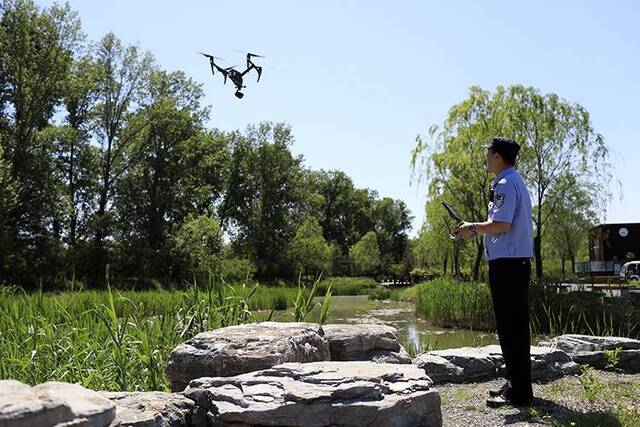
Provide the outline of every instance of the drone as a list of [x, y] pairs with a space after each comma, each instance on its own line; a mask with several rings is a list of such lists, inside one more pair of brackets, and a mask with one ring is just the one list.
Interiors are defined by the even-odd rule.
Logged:
[[256, 81], [259, 82], [262, 74], [262, 67], [257, 65], [252, 62], [252, 58], [256, 57], [259, 58], [264, 58], [263, 56], [251, 53], [247, 53], [246, 58], [246, 69], [242, 72], [236, 70], [234, 66], [223, 68], [219, 66], [215, 63], [215, 59], [220, 60], [222, 59], [206, 53], [198, 52], [209, 59], [212, 73], [214, 76], [216, 70], [222, 74], [224, 78], [224, 83], [225, 85], [228, 77], [236, 87], [235, 97], [242, 99], [244, 95], [240, 90], [247, 87], [243, 85], [243, 77], [252, 70], [256, 71], [258, 76]]

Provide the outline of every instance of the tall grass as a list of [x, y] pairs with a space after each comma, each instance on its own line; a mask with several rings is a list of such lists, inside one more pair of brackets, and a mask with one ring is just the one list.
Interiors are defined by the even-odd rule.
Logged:
[[447, 277], [441, 277], [428, 282], [417, 285], [414, 299], [417, 313], [436, 322], [444, 327], [453, 327], [483, 330], [490, 330], [495, 328], [495, 323], [490, 292], [487, 286], [483, 284], [474, 284], [463, 282]]
[[572, 292], [564, 294], [559, 294], [553, 291], [536, 287], [532, 287], [530, 291], [531, 308], [530, 313], [531, 328], [533, 333], [540, 335], [557, 335], [571, 333], [607, 336], [619, 336], [640, 339], [640, 304], [628, 298], [620, 297], [607, 297], [602, 294], [591, 292]]
[[169, 390], [165, 372], [168, 353], [178, 344], [205, 330], [231, 325], [271, 319], [275, 309], [284, 309], [295, 296], [296, 290], [231, 285], [210, 282], [200, 286], [192, 285], [187, 290], [178, 292], [160, 291], [137, 292], [112, 290], [102, 291], [77, 291], [58, 294], [44, 294], [42, 290], [29, 294], [16, 287], [0, 287], [0, 379], [11, 378], [32, 384], [53, 380], [79, 382], [88, 388], [106, 390]]
[[[616, 298], [590, 292], [573, 292], [565, 294], [558, 294], [553, 290], [531, 285], [529, 295], [530, 323], [532, 335], [583, 334], [640, 338], [640, 304], [628, 298]], [[459, 281], [446, 276], [416, 286], [413, 298], [417, 313], [445, 327], [452, 327], [491, 331], [496, 329], [489, 287], [482, 283], [475, 284]]]

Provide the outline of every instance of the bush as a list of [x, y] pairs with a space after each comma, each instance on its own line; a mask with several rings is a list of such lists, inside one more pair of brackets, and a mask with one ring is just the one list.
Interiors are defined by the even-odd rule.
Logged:
[[186, 266], [187, 271], [194, 273], [202, 277], [211, 272], [216, 272], [219, 262], [219, 256], [222, 250], [223, 246], [222, 232], [217, 219], [206, 215], [190, 216], [172, 233], [171, 238], [173, 244], [172, 251], [174, 256], [182, 261]]
[[221, 277], [228, 282], [251, 282], [256, 271], [256, 267], [250, 260], [243, 258], [232, 258], [222, 260], [219, 268]]
[[324, 294], [330, 283], [332, 286], [332, 295], [359, 295], [368, 294], [374, 290], [378, 286], [376, 281], [372, 278], [368, 277], [332, 277], [321, 280], [318, 286], [318, 294]]

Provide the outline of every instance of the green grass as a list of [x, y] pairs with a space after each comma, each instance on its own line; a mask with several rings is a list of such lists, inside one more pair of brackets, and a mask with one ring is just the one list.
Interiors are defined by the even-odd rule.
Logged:
[[602, 387], [593, 397], [598, 405], [598, 409], [591, 409], [589, 400], [584, 395], [584, 388], [574, 377], [564, 377], [542, 388], [540, 397], [563, 405], [562, 400], [568, 396], [579, 396], [584, 402], [584, 412], [568, 411], [561, 416], [551, 416], [547, 414], [542, 418], [554, 425], [561, 426], [625, 426], [634, 427], [640, 425], [640, 408], [637, 404], [637, 398], [640, 392], [640, 382], [636, 381], [601, 380]]
[[[531, 285], [529, 294], [530, 322], [532, 335], [545, 336], [555, 336], [569, 333], [607, 336], [621, 336], [640, 339], [640, 307], [638, 301], [624, 298], [612, 298], [591, 292], [575, 292], [559, 294], [554, 291]], [[392, 294], [391, 299], [412, 299], [415, 303], [417, 313], [444, 327], [466, 328], [476, 330], [495, 330], [495, 321], [489, 287], [483, 283], [474, 284], [456, 280], [450, 277], [442, 277]]]
[[324, 295], [330, 284], [331, 286], [331, 291], [334, 296], [351, 295], [364, 295], [375, 291], [378, 286], [375, 279], [367, 277], [344, 277], [338, 276], [324, 279], [319, 282], [317, 291], [318, 295]]
[[442, 277], [416, 286], [414, 301], [417, 313], [436, 322], [444, 327], [467, 328], [477, 330], [490, 330], [495, 328], [495, 321], [493, 317], [493, 311], [490, 292], [485, 284], [474, 284], [463, 282], [447, 277]]
[[[99, 390], [169, 390], [165, 372], [168, 353], [178, 344], [203, 331], [220, 327], [270, 319], [274, 310], [291, 307], [299, 290], [292, 288], [278, 288], [208, 285], [203, 288], [193, 286], [185, 291], [87, 291], [47, 294], [40, 291], [29, 294], [14, 288], [0, 288], [0, 379], [10, 378], [33, 384], [54, 380], [80, 383], [86, 387]], [[277, 320], [294, 320], [289, 316]]]

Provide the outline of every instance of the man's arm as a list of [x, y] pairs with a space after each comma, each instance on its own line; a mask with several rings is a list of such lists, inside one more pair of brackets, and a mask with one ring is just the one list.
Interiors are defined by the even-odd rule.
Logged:
[[514, 216], [517, 199], [517, 192], [513, 184], [502, 180], [495, 188], [495, 200], [492, 209], [492, 218], [487, 221], [477, 223], [463, 222], [452, 232], [455, 236], [466, 240], [473, 237], [478, 234], [487, 234], [492, 235], [506, 232], [510, 229]]
[[511, 228], [511, 222], [502, 222], [490, 220], [485, 222], [476, 223], [476, 228], [479, 234], [496, 234], [503, 233], [507, 231]]
[[466, 240], [474, 237], [473, 227], [475, 226], [477, 234], [496, 234], [503, 233], [509, 230], [512, 224], [508, 222], [500, 222], [489, 220], [489, 221], [472, 223], [468, 222], [462, 222], [452, 233], [457, 237]]

